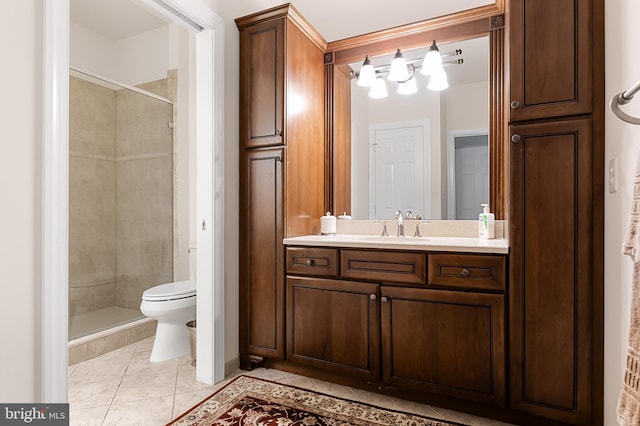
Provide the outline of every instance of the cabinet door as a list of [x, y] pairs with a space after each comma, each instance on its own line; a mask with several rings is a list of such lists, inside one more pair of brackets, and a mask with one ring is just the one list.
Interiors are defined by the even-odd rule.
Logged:
[[[244, 152], [241, 174], [241, 202], [240, 209], [242, 213], [240, 231], [240, 266], [241, 348], [247, 354], [277, 358], [284, 358], [284, 303], [285, 299], [284, 276], [284, 260], [282, 202], [282, 163], [283, 149], [261, 151], [248, 150]], [[246, 366], [245, 358], [242, 366]]]
[[512, 0], [508, 2], [510, 22], [510, 96], [511, 110], [510, 121], [514, 121], [579, 114], [591, 112], [592, 94], [591, 88], [592, 64], [591, 44], [592, 28], [592, 7], [591, 0]]
[[593, 303], [593, 207], [592, 144], [590, 119], [516, 126], [511, 128], [512, 142], [510, 152], [510, 197], [509, 234], [511, 247], [510, 262], [510, 387], [512, 407], [548, 418], [572, 424], [592, 424], [589, 420], [593, 353], [592, 307]]
[[322, 368], [333, 373], [345, 374], [370, 380], [379, 380], [379, 322], [378, 285], [370, 283], [288, 276], [287, 281], [287, 360]]
[[240, 120], [242, 124], [240, 128], [240, 138], [242, 146], [246, 148], [283, 144], [284, 76], [284, 19], [272, 21], [247, 27], [240, 32], [241, 55], [240, 62]]
[[452, 291], [399, 288], [382, 286], [381, 293], [382, 376], [385, 383], [390, 385], [501, 405], [505, 405], [505, 361], [504, 296], [500, 294], [469, 293]]

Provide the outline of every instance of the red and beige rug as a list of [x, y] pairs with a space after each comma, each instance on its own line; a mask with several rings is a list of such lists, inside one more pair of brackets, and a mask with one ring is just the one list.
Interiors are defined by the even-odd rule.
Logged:
[[314, 426], [318, 425], [339, 426], [382, 425], [441, 426], [462, 425], [457, 423], [385, 409], [265, 380], [244, 376], [240, 376], [168, 424], [174, 426], [298, 426]]

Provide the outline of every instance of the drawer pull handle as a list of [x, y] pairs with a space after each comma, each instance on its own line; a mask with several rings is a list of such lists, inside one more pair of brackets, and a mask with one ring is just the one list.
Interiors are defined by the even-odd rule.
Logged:
[[467, 277], [469, 274], [469, 270], [465, 268], [463, 270], [462, 268], [461, 274], [463, 277]]
[[371, 294], [370, 296], [370, 300], [376, 300], [377, 296], [375, 294]]
[[312, 266], [314, 262], [313, 259], [307, 259], [306, 261], [306, 265], [308, 266]]
[[382, 297], [381, 300], [382, 303], [386, 303], [388, 302], [388, 298], [386, 297]]

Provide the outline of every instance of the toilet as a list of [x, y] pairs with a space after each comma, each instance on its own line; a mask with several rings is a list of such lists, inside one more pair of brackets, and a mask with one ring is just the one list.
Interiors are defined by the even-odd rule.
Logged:
[[[196, 279], [161, 284], [148, 289], [143, 292], [140, 310], [144, 316], [157, 320], [157, 326], [152, 350], [150, 358], [150, 362], [159, 362], [190, 354], [190, 340], [186, 323], [196, 319]], [[191, 258], [195, 260], [195, 249], [190, 249]]]

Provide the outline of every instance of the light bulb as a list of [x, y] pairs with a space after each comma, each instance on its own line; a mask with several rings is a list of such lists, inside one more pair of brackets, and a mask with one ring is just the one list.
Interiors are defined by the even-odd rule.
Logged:
[[430, 78], [428, 86], [427, 86], [429, 90], [439, 91], [447, 89], [449, 87], [447, 75], [443, 67], [439, 66], [433, 73]]
[[442, 67], [442, 61], [440, 53], [438, 49], [434, 40], [431, 46], [424, 59], [422, 68], [420, 72], [424, 75], [432, 75], [437, 69]]
[[368, 94], [368, 96], [375, 99], [379, 99], [386, 98], [388, 95], [385, 80], [379, 77], [375, 79], [375, 80]]
[[409, 73], [407, 69], [407, 65], [399, 48], [397, 51], [391, 64], [391, 65], [388, 77], [389, 80], [399, 82], [408, 80], [410, 77]]
[[376, 74], [374, 69], [368, 56], [368, 54], [365, 59], [361, 68], [357, 82], [358, 86], [366, 87], [370, 87], [374, 82], [376, 78]]

